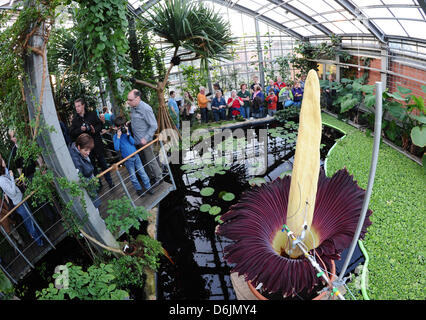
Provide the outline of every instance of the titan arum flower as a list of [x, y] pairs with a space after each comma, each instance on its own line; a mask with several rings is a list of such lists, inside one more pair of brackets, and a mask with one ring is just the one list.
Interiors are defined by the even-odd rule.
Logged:
[[[349, 246], [355, 231], [361, 211], [365, 191], [361, 189], [345, 169], [336, 172], [331, 178], [327, 178], [324, 172], [320, 170], [320, 158], [319, 154], [321, 135], [321, 118], [319, 100], [319, 82], [316, 72], [311, 69], [306, 80], [304, 97], [300, 115], [299, 128], [294, 165], [291, 177], [287, 176], [255, 188], [243, 194], [239, 202], [220, 218], [224, 223], [218, 227], [218, 234], [235, 241], [224, 249], [226, 261], [235, 265], [232, 269], [255, 284], [262, 283], [264, 289], [270, 292], [280, 292], [285, 296], [293, 295], [305, 289], [311, 290], [320, 282], [316, 271], [298, 248], [293, 246], [287, 235], [283, 230], [283, 225], [287, 225], [296, 236], [301, 236], [310, 253], [316, 256], [323, 269], [331, 270], [331, 260], [340, 259], [340, 253]], [[360, 238], [364, 237], [367, 228], [371, 223], [368, 217], [372, 214], [369, 209]]]

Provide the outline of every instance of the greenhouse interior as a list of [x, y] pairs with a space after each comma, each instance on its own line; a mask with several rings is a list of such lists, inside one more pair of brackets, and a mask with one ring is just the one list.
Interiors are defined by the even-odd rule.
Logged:
[[[426, 222], [426, 0], [74, 0], [0, 0], [0, 158], [1, 213], [0, 220], [0, 300], [195, 300], [199, 301], [274, 300], [425, 300]], [[257, 310], [228, 308], [222, 312], [252, 312]]]

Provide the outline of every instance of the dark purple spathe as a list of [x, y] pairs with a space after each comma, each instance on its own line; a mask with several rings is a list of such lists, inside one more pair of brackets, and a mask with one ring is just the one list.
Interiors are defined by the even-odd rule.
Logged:
[[[287, 207], [291, 179], [287, 176], [283, 179], [278, 178], [274, 181], [252, 189], [243, 194], [239, 202], [231, 207], [221, 218], [224, 223], [218, 227], [218, 234], [235, 241], [224, 248], [225, 258], [229, 263], [235, 264], [233, 270], [244, 276], [254, 284], [263, 283], [263, 287], [270, 292], [281, 292], [285, 296], [293, 295], [300, 292], [304, 289], [312, 290], [320, 280], [316, 276], [316, 272], [306, 258], [291, 259], [277, 254], [272, 246], [272, 242], [277, 232], [281, 232], [282, 226], [286, 223]], [[319, 179], [312, 227], [319, 236], [320, 240], [315, 251], [319, 255], [326, 265], [328, 270], [331, 270], [331, 260], [340, 259], [340, 253], [350, 245], [355, 231], [362, 206], [365, 190], [361, 189], [345, 169], [341, 169], [328, 179], [322, 170]], [[369, 209], [360, 237], [363, 238], [371, 222], [368, 217], [373, 213]]]

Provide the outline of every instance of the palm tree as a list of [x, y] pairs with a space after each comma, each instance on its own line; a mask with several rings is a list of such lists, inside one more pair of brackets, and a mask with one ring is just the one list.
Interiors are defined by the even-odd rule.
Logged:
[[[155, 84], [148, 81], [140, 80], [135, 80], [135, 82], [156, 90], [159, 102], [158, 123], [158, 128], [159, 132], [167, 128], [172, 128], [177, 130], [170, 116], [165, 103], [164, 92], [172, 68], [185, 61], [201, 60], [202, 71], [207, 72], [208, 59], [226, 59], [231, 57], [229, 48], [234, 42], [231, 33], [229, 23], [224, 20], [220, 14], [200, 3], [195, 1], [181, 0], [168, 0], [153, 9], [146, 21], [147, 27], [171, 45], [165, 49], [173, 49], [174, 51], [170, 64], [163, 80]], [[181, 54], [178, 49], [183, 49]]]

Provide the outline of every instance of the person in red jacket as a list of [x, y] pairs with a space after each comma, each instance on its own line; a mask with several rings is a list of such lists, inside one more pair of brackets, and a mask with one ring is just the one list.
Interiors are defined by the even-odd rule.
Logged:
[[277, 103], [278, 99], [276, 95], [275, 94], [273, 89], [272, 88], [269, 92], [269, 94], [266, 98], [266, 99], [268, 106], [268, 115], [272, 117], [273, 116], [274, 116], [277, 110]]
[[240, 109], [244, 104], [243, 100], [238, 96], [236, 90], [232, 90], [231, 95], [227, 102], [227, 106], [229, 107], [228, 118], [229, 119], [234, 118], [239, 115], [241, 114]]
[[274, 85], [276, 85], [279, 89], [280, 90], [285, 87], [286, 87], [286, 82], [285, 84], [282, 80], [282, 77], [281, 76], [277, 76], [277, 80]]

